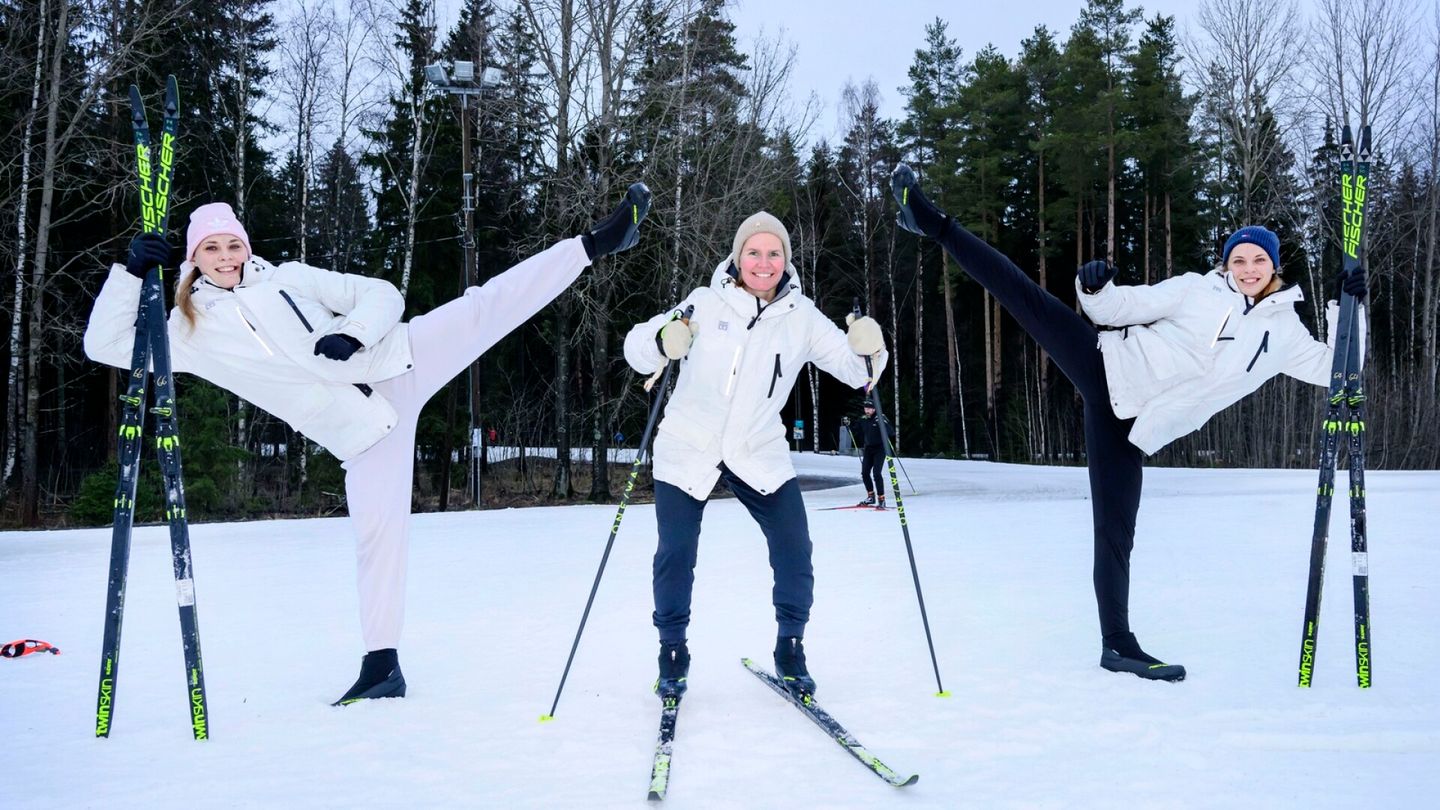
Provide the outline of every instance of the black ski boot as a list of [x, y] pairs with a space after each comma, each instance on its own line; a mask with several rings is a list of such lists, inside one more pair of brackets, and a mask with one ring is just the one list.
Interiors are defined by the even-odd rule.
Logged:
[[1105, 635], [1100, 664], [1102, 668], [1114, 672], [1128, 672], [1145, 679], [1177, 682], [1185, 679], [1187, 670], [1181, 665], [1164, 663], [1145, 653], [1140, 647], [1132, 632]]
[[395, 697], [404, 697], [406, 693], [406, 682], [399, 666], [397, 650], [392, 648], [368, 652], [363, 658], [361, 672], [355, 684], [337, 701], [331, 705], [338, 706], [348, 705], [361, 700]]
[[808, 702], [816, 690], [815, 682], [808, 672], [802, 638], [797, 636], [783, 636], [778, 638], [774, 656], [776, 675], [781, 679], [788, 691], [802, 702]]
[[650, 209], [652, 196], [650, 190], [642, 182], [631, 185], [620, 205], [608, 216], [582, 235], [582, 242], [591, 260], [629, 249], [637, 243], [639, 225]]
[[886, 509], [885, 496], [882, 494], [878, 496], [878, 500], [876, 503], [876, 507], [878, 510], [882, 510]]
[[659, 665], [659, 677], [653, 689], [663, 702], [679, 699], [687, 689], [688, 670], [690, 663], [690, 654], [685, 640], [669, 642], [662, 642], [658, 661]]
[[876, 503], [876, 497], [874, 492], [868, 492], [866, 498], [857, 504], [857, 506], [874, 506]]

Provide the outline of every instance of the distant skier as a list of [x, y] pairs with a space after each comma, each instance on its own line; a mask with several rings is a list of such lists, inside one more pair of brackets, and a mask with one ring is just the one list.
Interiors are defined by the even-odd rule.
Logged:
[[193, 373], [272, 413], [343, 461], [348, 508], [357, 536], [359, 605], [366, 652], [358, 679], [335, 705], [371, 698], [404, 697], [407, 688], [396, 654], [403, 622], [416, 425], [421, 408], [436, 391], [499, 340], [564, 291], [593, 259], [631, 247], [650, 204], [650, 191], [637, 182], [618, 209], [585, 234], [561, 242], [408, 323], [400, 322], [406, 303], [394, 285], [380, 279], [323, 270], [294, 261], [275, 265], [253, 254], [247, 232], [227, 203], [202, 204], [190, 217], [184, 256], [176, 256], [162, 235], [144, 233], [132, 240], [127, 264], [113, 266], [98, 297], [83, 341], [87, 355], [98, 362], [129, 368], [142, 278], [150, 267], [179, 268], [175, 306], [168, 323], [173, 371]]
[[[851, 321], [847, 336], [802, 293], [787, 230], [776, 217], [761, 211], [744, 220], [735, 234], [731, 252], [717, 267], [708, 286], [696, 289], [674, 308], [632, 328], [625, 339], [625, 358], [637, 372], [653, 373], [669, 360], [686, 359], [657, 431], [653, 449], [658, 547], [653, 563], [654, 617], [661, 644], [657, 691], [664, 700], [684, 693], [690, 658], [686, 641], [702, 512], [717, 480], [723, 480], [760, 526], [768, 542], [778, 634], [774, 656], [777, 673], [798, 696], [815, 692], [806, 664], [803, 637], [813, 599], [812, 547], [803, 502], [790, 458], [785, 426], [778, 416], [804, 363], [812, 362], [847, 385], [859, 387], [869, 382], [864, 356], [874, 356], [874, 373], [879, 376], [888, 358], [878, 322], [865, 316]], [[689, 304], [695, 307], [688, 325], [678, 318]]]
[[[1205, 274], [1189, 273], [1150, 285], [1120, 287], [1110, 283], [1118, 270], [1104, 261], [1089, 261], [1078, 269], [1077, 296], [1091, 322], [1114, 329], [1100, 330], [1031, 280], [1008, 259], [932, 205], [922, 193], [910, 168], [900, 163], [892, 176], [892, 190], [899, 205], [899, 224], [907, 230], [936, 239], [967, 273], [991, 293], [1047, 352], [1084, 398], [1084, 425], [1094, 525], [1094, 582], [1102, 634], [1101, 667], [1150, 679], [1177, 681], [1186, 677], [1183, 665], [1163, 663], [1143, 651], [1130, 628], [1128, 609], [1131, 554], [1140, 496], [1144, 456], [1201, 427], [1211, 416], [1259, 388], [1267, 380], [1280, 373], [1321, 386], [1328, 386], [1338, 308], [1332, 300], [1328, 314], [1330, 345], [1313, 340], [1294, 310], [1303, 292], [1279, 277], [1279, 237], [1262, 226], [1248, 225], [1231, 234], [1224, 247], [1221, 266]], [[1337, 286], [1363, 302], [1367, 288], [1364, 268], [1337, 279]]]
[[[861, 442], [863, 447], [861, 475], [867, 491], [867, 497], [857, 505], [885, 508], [885, 491], [882, 469], [885, 457], [885, 438], [894, 439], [893, 427], [888, 422], [877, 415], [873, 403], [867, 401], [864, 405], [864, 416], [857, 421], [861, 435]], [[882, 427], [885, 432], [883, 438], [881, 433]]]

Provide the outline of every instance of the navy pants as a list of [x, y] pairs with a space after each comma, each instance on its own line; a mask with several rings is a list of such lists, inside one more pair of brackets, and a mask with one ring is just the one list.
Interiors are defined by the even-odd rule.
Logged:
[[1102, 636], [1128, 632], [1129, 565], [1142, 486], [1143, 453], [1127, 439], [1133, 420], [1120, 420], [1112, 411], [1097, 330], [1077, 313], [1034, 282], [1001, 253], [960, 226], [954, 224], [937, 240], [971, 277], [988, 290], [1047, 353], [1078, 390], [1084, 401], [1084, 427], [1094, 526], [1094, 555], [1093, 576]]
[[885, 457], [883, 446], [866, 446], [863, 451], [862, 464], [862, 479], [868, 492], [883, 496], [885, 492], [882, 467]]
[[[770, 564], [774, 577], [772, 596], [779, 636], [803, 636], [813, 599], [812, 544], [798, 482], [794, 477], [768, 496], [759, 494], [722, 465], [721, 478], [759, 525], [768, 542]], [[697, 500], [679, 488], [662, 481], [654, 482], [659, 541], [653, 564], [654, 622], [662, 642], [685, 640], [688, 627], [701, 520], [707, 501]]]

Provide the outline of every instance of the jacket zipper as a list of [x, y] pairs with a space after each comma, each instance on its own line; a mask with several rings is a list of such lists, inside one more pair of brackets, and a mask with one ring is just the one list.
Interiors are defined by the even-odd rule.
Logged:
[[[307, 330], [307, 332], [313, 334], [315, 331], [293, 300], [286, 291], [282, 289], [279, 293], [289, 305]], [[367, 384], [361, 383], [352, 384], [367, 398], [371, 396], [373, 392], [373, 388]]]
[[728, 399], [731, 395], [738, 370], [738, 365], [742, 352], [742, 348], [737, 346], [732, 359], [732, 364], [724, 394]]
[[273, 357], [274, 353], [260, 336], [255, 328], [245, 317], [240, 307], [237, 302], [235, 309], [237, 315], [249, 330], [252, 335], [262, 347], [268, 355]]
[[313, 333], [314, 329], [310, 324], [288, 293], [282, 289], [278, 292], [285, 300], [295, 313], [308, 332]]
[[1222, 337], [1222, 333], [1228, 322], [1233, 311], [1233, 305], [1227, 311], [1210, 345], [1213, 347], [1221, 340], [1233, 340], [1233, 337]]
[[777, 381], [782, 375], [781, 360], [780, 353], [777, 352], [775, 356], [775, 366], [767, 398], [773, 397], [775, 386]]
[[1269, 329], [1264, 334], [1261, 343], [1252, 359], [1246, 369], [1247, 373], [1252, 370], [1261, 353], [1268, 351], [1268, 345]]

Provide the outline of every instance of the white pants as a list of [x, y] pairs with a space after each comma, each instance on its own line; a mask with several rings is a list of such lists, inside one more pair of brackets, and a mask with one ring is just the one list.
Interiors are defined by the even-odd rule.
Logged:
[[579, 236], [559, 243], [513, 267], [478, 287], [468, 288], [462, 296], [410, 321], [409, 331], [414, 367], [403, 375], [373, 384], [374, 391], [388, 400], [398, 412], [398, 423], [387, 436], [345, 463], [347, 505], [357, 536], [357, 577], [363, 639], [367, 651], [398, 647], [403, 624], [416, 428], [421, 408], [438, 390], [477, 359], [487, 349], [565, 291], [589, 262]]

